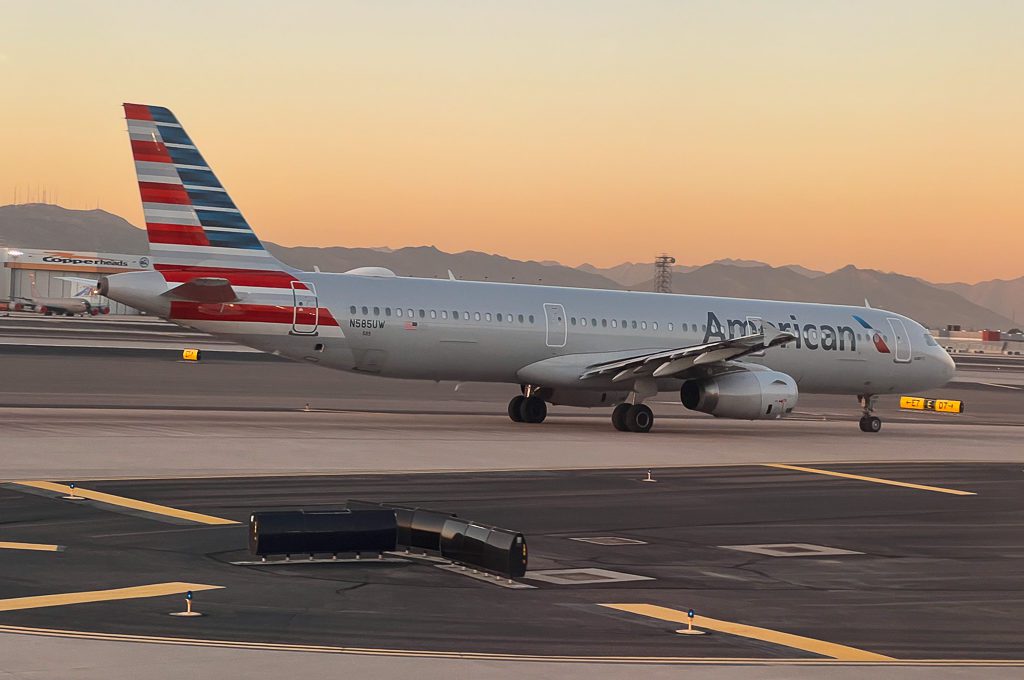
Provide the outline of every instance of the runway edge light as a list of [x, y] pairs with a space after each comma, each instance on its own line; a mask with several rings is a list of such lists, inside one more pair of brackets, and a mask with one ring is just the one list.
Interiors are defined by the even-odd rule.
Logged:
[[930, 411], [942, 413], [949, 413], [958, 414], [964, 412], [964, 402], [957, 400], [936, 399], [923, 397], [900, 396], [900, 408], [906, 410]]
[[188, 361], [199, 361], [201, 357], [201, 353], [199, 349], [193, 348], [187, 348], [183, 350], [182, 355], [183, 360]]

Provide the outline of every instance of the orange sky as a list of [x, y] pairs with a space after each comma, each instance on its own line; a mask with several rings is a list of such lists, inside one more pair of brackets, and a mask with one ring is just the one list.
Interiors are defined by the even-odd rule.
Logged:
[[120, 102], [163, 104], [175, 111], [261, 237], [288, 245], [398, 246], [432, 244], [446, 250], [481, 250], [521, 258], [610, 265], [667, 251], [684, 264], [731, 257], [831, 269], [850, 263], [941, 280], [976, 280], [1024, 276], [1024, 40], [1024, 2], [726, 2], [352, 2], [101, 2], [11, 3], [0, 22], [0, 203], [12, 202], [16, 186], [47, 185], [69, 207], [101, 206], [142, 225]]

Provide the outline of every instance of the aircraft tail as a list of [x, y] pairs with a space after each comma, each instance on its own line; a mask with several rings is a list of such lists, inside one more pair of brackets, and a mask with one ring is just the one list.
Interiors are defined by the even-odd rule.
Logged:
[[235, 270], [292, 271], [267, 251], [177, 119], [166, 107], [125, 103], [124, 107], [144, 212], [151, 254], [156, 270]]

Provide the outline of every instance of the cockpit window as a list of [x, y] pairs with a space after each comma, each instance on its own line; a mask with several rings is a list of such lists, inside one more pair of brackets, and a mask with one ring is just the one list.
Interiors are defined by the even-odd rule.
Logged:
[[934, 347], [938, 346], [938, 344], [931, 334], [926, 332], [924, 335], [924, 340], [926, 345], [930, 347]]

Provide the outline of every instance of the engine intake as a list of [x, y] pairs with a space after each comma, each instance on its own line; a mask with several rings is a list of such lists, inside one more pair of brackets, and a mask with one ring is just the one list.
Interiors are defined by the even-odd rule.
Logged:
[[704, 379], [685, 381], [681, 388], [680, 395], [682, 403], [687, 409], [707, 413], [717, 417], [752, 420], [781, 418], [793, 411], [798, 399], [798, 388], [794, 379], [787, 374], [775, 371], [742, 371]]

